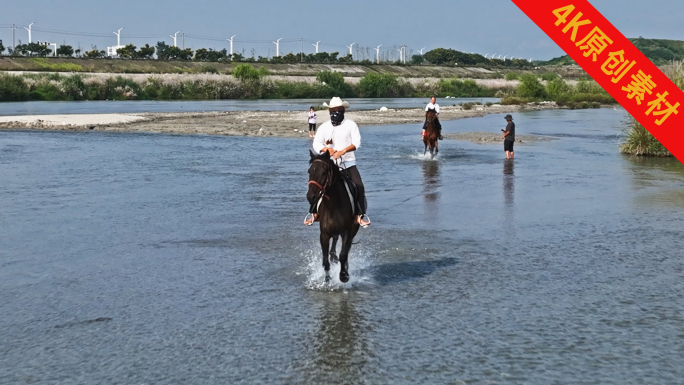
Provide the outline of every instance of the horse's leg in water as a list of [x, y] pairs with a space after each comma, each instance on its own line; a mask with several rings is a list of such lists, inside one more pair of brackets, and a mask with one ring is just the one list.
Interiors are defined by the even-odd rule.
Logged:
[[320, 236], [320, 240], [323, 256], [323, 266], [325, 271], [326, 277], [326, 282], [330, 280], [329, 272], [330, 268], [329, 253], [330, 236], [322, 232], [321, 232]]
[[342, 235], [342, 247], [340, 255], [339, 260], [341, 267], [339, 278], [341, 282], [345, 283], [349, 281], [348, 262], [348, 258], [349, 252], [351, 248], [353, 240], [353, 236], [351, 235], [351, 231], [345, 231]]
[[336, 235], [332, 237], [332, 244], [330, 248], [329, 255], [329, 261], [333, 263], [335, 263], [339, 262], [339, 258], [338, 258], [336, 249], [337, 247], [337, 243], [340, 235]]
[[425, 145], [424, 152], [424, 156], [427, 152], [428, 146], [428, 142], [426, 141], [424, 141], [424, 147]]

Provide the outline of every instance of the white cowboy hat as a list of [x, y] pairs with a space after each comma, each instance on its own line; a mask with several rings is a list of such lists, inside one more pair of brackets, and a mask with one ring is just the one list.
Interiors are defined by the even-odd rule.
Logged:
[[340, 107], [344, 107], [345, 109], [350, 107], [349, 103], [347, 101], [343, 101], [341, 98], [337, 97], [333, 97], [330, 102], [330, 104], [328, 104], [324, 102], [323, 105], [324, 107], [331, 108]]

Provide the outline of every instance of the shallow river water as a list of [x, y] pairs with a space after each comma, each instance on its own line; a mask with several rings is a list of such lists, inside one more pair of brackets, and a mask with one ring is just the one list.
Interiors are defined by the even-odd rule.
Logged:
[[[638, 160], [617, 154], [625, 112], [605, 109], [576, 111], [561, 110], [514, 114], [518, 133], [554, 136], [554, 141], [516, 146], [516, 160], [504, 162], [502, 146], [443, 140], [437, 160], [422, 158], [418, 125], [363, 127], [359, 167], [367, 188], [372, 227], [361, 231], [350, 257], [351, 283], [324, 288], [317, 229], [300, 226], [308, 207], [305, 199], [308, 140], [207, 136], [10, 131], [0, 134], [0, 383], [167, 384], [295, 383], [384, 384], [448, 383], [539, 384], [677, 384], [684, 378], [684, 259], [684, 167], [675, 160]], [[505, 122], [500, 115], [444, 123], [445, 132], [501, 130]]]
[[[157, 101], [53, 101], [45, 102], [39, 101], [0, 103], [0, 116], [33, 115], [77, 114], [126, 113], [167, 112], [241, 111], [248, 110], [275, 111], [292, 111], [296, 110], [307, 111], [309, 107], [319, 105], [329, 100], [317, 99], [261, 99], [257, 100], [209, 100]], [[363, 110], [378, 109], [384, 106], [388, 108], [418, 108], [423, 106], [427, 103], [427, 98], [351, 98], [347, 100], [352, 104], [354, 110]], [[445, 106], [470, 102], [476, 102], [485, 103], [490, 102], [497, 103], [501, 100], [497, 98], [478, 97], [480, 98], [439, 98], [438, 104]]]

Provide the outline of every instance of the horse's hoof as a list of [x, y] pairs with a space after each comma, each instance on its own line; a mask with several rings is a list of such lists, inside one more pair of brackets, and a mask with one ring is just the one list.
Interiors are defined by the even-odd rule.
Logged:
[[331, 253], [330, 256], [330, 261], [333, 263], [339, 263], [339, 259], [337, 255]]
[[331, 278], [330, 276], [326, 274], [325, 281], [326, 285], [327, 284], [331, 282]]
[[349, 276], [348, 272], [344, 271], [341, 271], [340, 274], [339, 278], [342, 283], [345, 283], [349, 281]]

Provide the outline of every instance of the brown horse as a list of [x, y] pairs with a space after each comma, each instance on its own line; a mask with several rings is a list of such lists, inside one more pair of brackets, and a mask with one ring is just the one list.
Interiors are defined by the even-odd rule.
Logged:
[[429, 109], [426, 113], [426, 120], [427, 124], [426, 129], [426, 133], [423, 140], [425, 147], [424, 152], [424, 156], [427, 152], [428, 146], [430, 149], [431, 157], [434, 157], [438, 152], [438, 144], [439, 132], [436, 126], [435, 121], [437, 115], [435, 109]]

